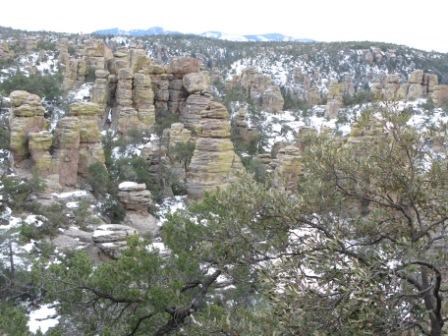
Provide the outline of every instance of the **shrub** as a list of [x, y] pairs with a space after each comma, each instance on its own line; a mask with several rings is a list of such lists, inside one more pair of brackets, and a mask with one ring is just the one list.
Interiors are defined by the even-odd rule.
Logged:
[[95, 194], [104, 196], [110, 189], [110, 184], [111, 182], [109, 174], [106, 168], [103, 164], [99, 163], [94, 163], [88, 167], [88, 171], [89, 175], [88, 174], [87, 180], [92, 187]]
[[58, 99], [62, 94], [62, 77], [60, 74], [48, 75], [34, 74], [27, 76], [19, 72], [15, 75], [11, 77], [4, 80], [0, 85], [0, 93], [5, 95], [9, 95], [12, 91], [17, 90], [24, 90], [38, 95], [41, 97], [45, 97], [50, 100]]

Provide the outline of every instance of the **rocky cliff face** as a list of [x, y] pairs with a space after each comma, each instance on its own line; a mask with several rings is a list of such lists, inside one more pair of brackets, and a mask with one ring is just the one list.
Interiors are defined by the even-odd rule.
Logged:
[[261, 110], [273, 113], [278, 113], [283, 110], [284, 102], [279, 86], [274, 83], [271, 77], [262, 74], [253, 68], [249, 68], [242, 71], [241, 75], [234, 77], [229, 86], [234, 87], [241, 86], [247, 94], [249, 99]]

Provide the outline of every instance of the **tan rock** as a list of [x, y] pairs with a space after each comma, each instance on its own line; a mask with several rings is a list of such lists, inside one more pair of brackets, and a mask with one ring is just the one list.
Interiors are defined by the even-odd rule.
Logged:
[[177, 58], [173, 60], [170, 64], [168, 68], [168, 72], [176, 75], [182, 77], [187, 74], [190, 73], [200, 72], [200, 61], [197, 59], [190, 57], [180, 57], [182, 58]]
[[435, 105], [439, 107], [445, 106], [448, 102], [448, 85], [436, 85], [433, 90], [431, 97]]
[[209, 90], [210, 83], [210, 79], [208, 73], [206, 72], [196, 72], [198, 73], [194, 73], [186, 74], [183, 78], [183, 85], [187, 92], [191, 94], [192, 93], [207, 91]]

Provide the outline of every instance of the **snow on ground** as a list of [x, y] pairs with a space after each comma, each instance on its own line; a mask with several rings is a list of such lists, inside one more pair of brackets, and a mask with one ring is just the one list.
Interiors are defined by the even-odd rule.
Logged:
[[56, 310], [54, 304], [45, 304], [40, 306], [36, 309], [29, 311], [29, 320], [27, 324], [30, 332], [36, 334], [39, 330], [43, 333], [45, 333], [51, 328], [56, 326], [59, 322], [59, 316], [57, 316]]
[[72, 102], [83, 101], [90, 101], [91, 91], [93, 87], [93, 83], [92, 82], [88, 82], [83, 84], [77, 89], [73, 90], [71, 90], [67, 95], [68, 100]]
[[162, 203], [163, 204], [157, 205], [158, 209], [159, 221], [158, 225], [161, 226], [167, 220], [167, 216], [174, 213], [178, 210], [185, 209], [186, 207], [186, 202], [187, 196], [176, 196], [172, 197], [169, 197], [164, 199]]
[[88, 195], [87, 191], [83, 190], [72, 190], [74, 191], [70, 191], [59, 193], [53, 193], [52, 195], [57, 198], [59, 199], [76, 198], [80, 198], [85, 197]]

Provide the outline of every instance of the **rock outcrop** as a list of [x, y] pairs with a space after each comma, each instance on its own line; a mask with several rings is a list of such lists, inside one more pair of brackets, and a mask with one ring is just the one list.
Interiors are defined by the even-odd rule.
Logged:
[[102, 252], [109, 257], [114, 259], [119, 257], [122, 250], [126, 247], [127, 243], [127, 239], [132, 236], [139, 234], [136, 230], [130, 227], [125, 225], [115, 224], [105, 224], [99, 226], [93, 233], [92, 238], [95, 243]]
[[40, 97], [34, 94], [31, 94], [25, 91], [13, 91], [10, 95], [11, 108], [10, 123], [10, 147], [14, 160], [15, 166], [19, 165], [24, 160], [30, 157], [29, 140], [30, 133], [40, 132], [46, 128], [46, 122], [44, 116], [45, 110], [41, 103]]
[[435, 106], [442, 107], [447, 105], [448, 103], [448, 85], [435, 85], [433, 91], [431, 95], [432, 100], [435, 105]]
[[53, 171], [53, 160], [50, 154], [50, 150], [53, 141], [53, 137], [51, 133], [47, 131], [41, 131], [39, 132], [30, 132], [28, 136], [29, 136], [29, 141], [28, 145], [32, 160], [37, 173], [41, 176], [45, 176], [51, 174]]
[[284, 99], [278, 86], [274, 83], [270, 77], [260, 73], [255, 68], [248, 68], [243, 71], [240, 76], [235, 76], [230, 85], [236, 87], [241, 86], [248, 96], [261, 110], [272, 113], [278, 113], [282, 112], [284, 104]]
[[65, 117], [60, 119], [57, 125], [55, 133], [56, 134], [55, 145], [55, 159], [57, 163], [57, 172], [59, 176], [59, 183], [63, 186], [75, 186], [77, 183], [79, 157], [80, 135], [80, 123], [78, 118], [74, 117]]
[[151, 192], [146, 189], [146, 184], [140, 184], [133, 182], [122, 182], [119, 186], [118, 196], [125, 209], [128, 210], [140, 212], [147, 213], [148, 209], [152, 204]]
[[80, 176], [87, 177], [89, 172], [88, 171], [90, 165], [97, 163], [104, 164], [105, 160], [104, 153], [101, 141], [101, 134], [99, 126], [99, 117], [101, 110], [98, 104], [92, 103], [84, 102], [82, 103], [75, 103], [70, 106], [70, 115], [78, 118], [80, 127], [79, 150], [79, 162], [77, 171]]
[[194, 152], [187, 173], [187, 191], [189, 196], [193, 198], [200, 198], [207, 191], [211, 191], [219, 187], [224, 187], [228, 184], [234, 181], [237, 175], [243, 168], [239, 156], [235, 153], [233, 145], [230, 139], [230, 127], [227, 109], [221, 104], [210, 100], [206, 107], [197, 112], [198, 122], [193, 129], [193, 133], [197, 136]]

